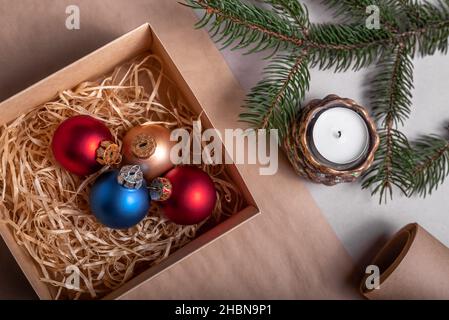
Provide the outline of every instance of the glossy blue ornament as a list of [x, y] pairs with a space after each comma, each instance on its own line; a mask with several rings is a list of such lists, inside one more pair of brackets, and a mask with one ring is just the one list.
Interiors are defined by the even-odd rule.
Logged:
[[127, 229], [137, 224], [145, 218], [150, 208], [150, 200], [146, 184], [139, 166], [125, 166], [120, 171], [114, 170], [106, 172], [99, 176], [92, 187], [90, 195], [90, 202], [91, 210], [95, 216], [100, 222], [108, 227], [116, 229]]

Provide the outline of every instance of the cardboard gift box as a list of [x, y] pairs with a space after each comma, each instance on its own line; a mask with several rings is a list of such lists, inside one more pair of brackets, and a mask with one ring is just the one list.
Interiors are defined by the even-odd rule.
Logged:
[[[162, 59], [166, 73], [175, 83], [182, 96], [196, 114], [201, 115], [202, 127], [213, 128], [212, 124], [195, 95], [195, 91], [190, 88], [183, 74], [170, 57], [170, 52], [160, 40], [150, 24], [145, 24], [77, 61], [7, 100], [0, 104], [0, 126], [56, 97], [58, 92], [75, 86], [82, 82], [95, 79], [111, 71], [117, 66], [145, 52], [149, 51], [156, 54]], [[258, 214], [259, 209], [234, 163], [226, 166], [227, 172], [242, 194], [245, 204], [245, 208], [201, 234], [183, 247], [172, 253], [169, 257], [158, 264], [138, 274], [122, 286], [107, 295], [105, 299], [112, 299], [119, 298], [127, 292], [152, 278], [233, 229]], [[0, 233], [11, 252], [37, 294], [42, 299], [52, 299], [52, 293], [50, 287], [41, 281], [40, 270], [25, 250], [17, 244], [10, 228], [4, 224], [0, 224]], [[199, 67], [201, 62], [197, 60], [191, 67]], [[227, 101], [223, 101], [223, 109]]]

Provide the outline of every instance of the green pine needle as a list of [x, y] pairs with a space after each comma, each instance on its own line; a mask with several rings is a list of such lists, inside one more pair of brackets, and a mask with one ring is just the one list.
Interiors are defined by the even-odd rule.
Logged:
[[409, 196], [417, 194], [423, 197], [429, 194], [429, 195], [441, 185], [445, 180], [449, 173], [449, 140], [433, 135], [429, 135], [418, 140], [413, 147], [413, 155], [415, 164], [411, 172], [412, 181], [408, 189]]
[[309, 88], [310, 76], [307, 65], [308, 65], [307, 51], [294, 55], [287, 55], [281, 54], [274, 58], [270, 64], [264, 70], [264, 79], [255, 86], [248, 95], [245, 105], [247, 112], [240, 114], [241, 120], [251, 123], [254, 126], [263, 129], [279, 129], [281, 138], [285, 137], [288, 128], [296, 116], [300, 102]]
[[322, 2], [330, 8], [334, 10], [334, 17], [339, 18], [343, 18], [343, 21], [347, 23], [355, 23], [360, 25], [364, 25], [367, 18], [371, 11], [367, 12], [367, 8], [371, 6], [375, 6], [379, 8], [380, 20], [381, 26], [386, 29], [396, 29], [400, 28], [402, 18], [401, 9], [397, 0], [323, 0]]
[[392, 121], [394, 126], [402, 125], [409, 116], [411, 109], [411, 103], [413, 84], [413, 64], [404, 47], [400, 45], [391, 52], [385, 54], [378, 64], [379, 72], [371, 84], [371, 104], [373, 108], [374, 117], [385, 127], [388, 121]]
[[[280, 15], [275, 12], [263, 9], [243, 2], [238, 0], [213, 0], [201, 1], [187, 0], [187, 5], [195, 9], [201, 9], [205, 11], [201, 20], [197, 23], [196, 27], [200, 28], [210, 25], [209, 31], [211, 35], [217, 42], [222, 43], [223, 48], [231, 47], [233, 49], [247, 49], [247, 54], [261, 51], [270, 50], [274, 53], [278, 51], [301, 45], [303, 41], [303, 35], [301, 30], [295, 25], [291, 23], [289, 18]], [[307, 16], [300, 16], [301, 12], [294, 8], [295, 19], [302, 21], [307, 19]]]
[[307, 8], [300, 3], [296, 0], [262, 0], [266, 3], [271, 5], [276, 13], [287, 18], [299, 29], [303, 31], [307, 29], [310, 23]]
[[375, 61], [385, 48], [383, 45], [393, 42], [391, 34], [382, 30], [371, 30], [362, 25], [344, 25], [316, 24], [311, 26], [307, 43], [310, 47], [311, 57], [311, 67], [317, 66], [322, 70], [334, 68], [336, 72], [345, 71], [352, 67], [354, 71], [368, 66]]
[[364, 177], [363, 188], [373, 188], [372, 192], [380, 194], [380, 201], [387, 201], [389, 194], [392, 199], [393, 186], [397, 187], [403, 194], [407, 194], [411, 179], [410, 172], [413, 165], [411, 150], [406, 137], [396, 129], [398, 125], [403, 123], [409, 117], [411, 102], [411, 91], [413, 87], [413, 66], [409, 56], [402, 45], [400, 45], [391, 52], [384, 55], [378, 65], [379, 71], [371, 86], [371, 97], [374, 115], [381, 125], [380, 134], [380, 146], [373, 165]]
[[336, 18], [343, 19], [344, 22], [359, 23], [364, 23], [367, 17], [366, 12], [366, 8], [371, 5], [376, 4], [375, 1], [369, 0], [322, 0], [322, 3], [334, 11], [334, 17]]
[[[349, 69], [358, 70], [377, 63], [377, 74], [371, 85], [371, 100], [374, 116], [378, 122], [381, 141], [373, 166], [364, 176], [363, 186], [380, 195], [380, 201], [386, 201], [397, 187], [405, 195], [417, 194], [424, 196], [437, 188], [448, 174], [448, 149], [446, 140], [432, 136], [421, 139], [412, 148], [405, 137], [398, 129], [410, 116], [413, 84], [413, 65], [412, 60], [417, 52], [421, 56], [432, 55], [437, 52], [447, 53], [449, 45], [449, 0], [437, 0], [437, 4], [426, 1], [408, 0], [322, 0], [337, 16], [342, 24], [315, 24], [310, 22], [307, 8], [297, 0], [259, 0], [271, 6], [271, 10], [253, 5], [244, 0], [185, 0], [188, 6], [205, 12], [197, 27], [208, 26], [213, 38], [225, 47], [244, 50], [249, 53], [267, 50], [272, 61], [265, 70], [264, 77], [249, 94], [245, 103], [246, 112], [241, 114], [241, 119], [257, 128], [278, 129], [284, 139], [292, 123], [296, 121], [300, 105], [309, 87], [310, 79], [309, 68], [332, 69], [338, 73]], [[367, 8], [371, 5], [378, 5], [380, 18], [380, 30], [366, 28], [366, 20], [371, 13]]]
[[371, 195], [379, 194], [379, 203], [385, 202], [389, 199], [393, 199], [393, 194], [394, 188], [399, 189], [403, 194], [407, 194], [412, 178], [411, 174], [414, 163], [412, 153], [407, 138], [401, 132], [390, 127], [388, 127], [379, 131], [380, 141], [379, 149], [376, 153], [374, 162], [371, 168], [364, 174], [362, 188], [371, 188]]

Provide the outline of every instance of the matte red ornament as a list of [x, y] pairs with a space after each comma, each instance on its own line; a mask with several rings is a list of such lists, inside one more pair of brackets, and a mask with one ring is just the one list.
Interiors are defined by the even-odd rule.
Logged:
[[217, 198], [214, 183], [207, 173], [196, 167], [188, 166], [179, 166], [169, 171], [165, 176], [170, 182], [172, 186], [172, 192], [170, 198], [160, 204], [164, 213], [169, 220], [181, 225], [188, 225], [197, 224], [212, 214]]
[[97, 161], [97, 151], [103, 141], [113, 141], [113, 137], [109, 129], [100, 121], [92, 117], [85, 115], [70, 117], [59, 125], [54, 134], [52, 142], [52, 150], [55, 158], [58, 163], [67, 170], [79, 176], [84, 176], [92, 174], [102, 168], [102, 164]]

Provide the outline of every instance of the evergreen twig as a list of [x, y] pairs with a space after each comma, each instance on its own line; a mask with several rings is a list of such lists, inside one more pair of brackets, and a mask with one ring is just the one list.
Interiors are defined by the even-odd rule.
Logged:
[[380, 132], [381, 143], [372, 167], [364, 176], [363, 188], [373, 188], [372, 193], [380, 193], [380, 201], [387, 200], [387, 193], [391, 198], [394, 185], [405, 194], [413, 178], [409, 174], [413, 162], [411, 150], [406, 137], [396, 129], [398, 125], [403, 123], [409, 117], [411, 102], [411, 91], [413, 87], [413, 66], [410, 58], [403, 44], [399, 44], [391, 53], [384, 55], [378, 65], [379, 72], [372, 83], [371, 96], [374, 114], [381, 127]]
[[[378, 73], [372, 85], [371, 101], [375, 117], [378, 121], [381, 140], [374, 164], [364, 177], [363, 188], [371, 188], [373, 193], [379, 193], [381, 201], [392, 195], [395, 186], [407, 195], [416, 194], [424, 196], [436, 188], [449, 173], [447, 141], [433, 136], [423, 138], [411, 147], [407, 139], [399, 130], [411, 113], [411, 92], [413, 88], [413, 68], [412, 59], [417, 52], [421, 56], [433, 55], [437, 51], [447, 54], [449, 34], [449, 0], [437, 0], [436, 5], [426, 1], [406, 0], [322, 0], [326, 5], [334, 11], [336, 16], [343, 17], [343, 24], [314, 24], [309, 21], [307, 8], [297, 0], [259, 0], [271, 6], [272, 10], [264, 9], [241, 0], [185, 0], [190, 7], [205, 12], [197, 27], [210, 26], [211, 36], [225, 47], [230, 46], [234, 49], [246, 49], [246, 54], [269, 49], [272, 57], [281, 49], [282, 54], [277, 54], [264, 72], [264, 77], [249, 94], [245, 106], [247, 111], [241, 114], [241, 119], [258, 128], [277, 128], [284, 136], [295, 119], [302, 99], [309, 87], [310, 78], [308, 67], [344, 71], [350, 68], [357, 70], [378, 62]], [[370, 29], [365, 26], [365, 21], [368, 16], [367, 9], [371, 5], [378, 5], [381, 21], [381, 30]]]
[[413, 152], [415, 164], [411, 172], [411, 176], [413, 180], [408, 189], [408, 195], [417, 194], [424, 197], [437, 189], [440, 184], [442, 184], [449, 173], [449, 141], [438, 136], [433, 135], [429, 135], [418, 140], [414, 145]]
[[210, 23], [210, 32], [213, 38], [218, 42], [222, 43], [224, 48], [231, 46], [234, 49], [243, 49], [252, 46], [246, 53], [250, 53], [272, 49], [274, 53], [280, 49], [284, 50], [292, 46], [301, 46], [303, 43], [303, 36], [300, 30], [291, 25], [288, 19], [273, 12], [251, 5], [242, 2], [238, 0], [201, 0], [199, 1], [187, 0], [187, 5], [195, 9], [200, 9], [204, 10], [204, 14], [201, 20], [195, 25], [199, 28], [206, 26]]
[[411, 103], [413, 84], [413, 64], [403, 44], [400, 44], [390, 53], [385, 54], [378, 64], [379, 72], [371, 84], [371, 103], [373, 107], [373, 112], [376, 119], [383, 127], [387, 127], [390, 121], [396, 128], [399, 124], [403, 124], [409, 116], [411, 109]]
[[364, 25], [354, 26], [326, 24], [320, 24], [318, 25], [312, 25], [310, 29], [310, 35], [304, 45], [310, 48], [312, 57], [311, 62], [312, 67], [318, 66], [321, 70], [333, 68], [337, 71], [345, 71], [352, 66], [354, 70], [358, 70], [373, 63], [383, 51], [385, 45], [395, 42], [390, 33], [380, 30], [373, 30], [367, 29]]
[[364, 174], [363, 188], [371, 188], [371, 195], [379, 194], [379, 202], [385, 202], [393, 197], [393, 188], [396, 187], [405, 194], [410, 186], [412, 179], [410, 173], [413, 166], [413, 158], [410, 146], [406, 137], [399, 131], [393, 128], [393, 124], [390, 120], [384, 129], [379, 130], [380, 144], [372, 167]]
[[291, 123], [295, 117], [299, 103], [303, 98], [310, 82], [310, 75], [307, 67], [308, 61], [307, 51], [303, 51], [295, 55], [279, 55], [265, 68], [264, 72], [265, 78], [254, 87], [249, 94], [246, 101], [247, 112], [241, 114], [241, 119], [248, 122], [261, 129], [279, 129], [281, 137], [285, 137], [286, 131], [285, 123]]

